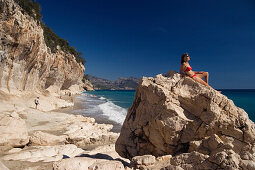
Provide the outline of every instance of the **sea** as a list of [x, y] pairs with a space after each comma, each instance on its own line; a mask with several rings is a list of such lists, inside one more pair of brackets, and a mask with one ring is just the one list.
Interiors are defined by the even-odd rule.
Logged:
[[[129, 107], [131, 106], [134, 99], [135, 94], [135, 90], [98, 90], [85, 92], [75, 98], [75, 105], [71, 112], [74, 114], [81, 114], [85, 116], [95, 118], [96, 122], [101, 123], [109, 123], [114, 125], [113, 131], [119, 132], [124, 121]], [[233, 101], [235, 105], [245, 110], [248, 114], [250, 119], [255, 123], [255, 89], [230, 89], [232, 90], [225, 89], [221, 89], [222, 93], [223, 94]]]

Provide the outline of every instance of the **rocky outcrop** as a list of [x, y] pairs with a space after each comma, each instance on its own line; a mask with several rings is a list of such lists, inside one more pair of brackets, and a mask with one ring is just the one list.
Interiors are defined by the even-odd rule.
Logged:
[[[187, 77], [182, 77], [176, 72], [170, 71], [166, 76], [158, 75], [154, 78], [148, 78], [144, 77], [140, 82], [136, 92], [134, 101], [128, 112], [122, 128], [120, 136], [116, 143], [116, 151], [122, 156], [130, 159], [135, 156], [142, 155], [153, 155], [157, 157], [165, 155], [172, 155], [173, 157], [168, 165], [185, 168], [186, 165], [195, 169], [202, 169], [206, 167], [212, 167], [208, 169], [215, 169], [219, 168], [228, 169], [232, 169], [239, 168], [248, 169], [254, 165], [254, 151], [255, 133], [254, 124], [249, 118], [247, 113], [242, 109], [235, 106], [232, 100], [213, 89], [200, 84]], [[199, 163], [203, 163], [205, 167], [199, 166], [195, 166]]]
[[87, 91], [93, 91], [94, 90], [94, 86], [92, 84], [89, 80], [85, 80], [83, 86], [83, 88]]
[[10, 93], [14, 93], [18, 91], [39, 91], [47, 89], [51, 92], [59, 93], [60, 90], [68, 89], [71, 86], [76, 84], [81, 86], [85, 68], [82, 63], [77, 63], [75, 58], [73, 55], [64, 52], [59, 48], [56, 53], [52, 53], [50, 49], [46, 46], [42, 28], [38, 21], [35, 20], [30, 16], [18, 5], [12, 0], [0, 0], [0, 75], [0, 90]]
[[24, 120], [20, 118], [18, 114], [14, 112], [12, 113], [6, 112], [2, 112], [0, 115], [0, 149], [6, 149], [10, 147], [21, 147], [26, 145], [29, 141], [29, 139], [26, 124]]

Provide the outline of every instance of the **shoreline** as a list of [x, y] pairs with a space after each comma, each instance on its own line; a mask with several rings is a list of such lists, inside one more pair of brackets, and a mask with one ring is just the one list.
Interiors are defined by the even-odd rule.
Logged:
[[[89, 153], [98, 152], [97, 154], [107, 154], [111, 158], [124, 161], [129, 165], [129, 160], [124, 159], [118, 155], [114, 148], [115, 143], [119, 135], [112, 124], [110, 120], [103, 120], [96, 119], [79, 114], [73, 114], [72, 111], [75, 106], [75, 98], [81, 94], [72, 95], [72, 96], [63, 95], [57, 96], [58, 95], [45, 96], [38, 94], [26, 94], [12, 97], [7, 101], [2, 100], [0, 106], [0, 115], [5, 117], [5, 114], [16, 114], [18, 120], [24, 120], [27, 131], [27, 138], [29, 138], [29, 142], [23, 147], [15, 147], [5, 146], [1, 147], [1, 156], [0, 161], [5, 164], [8, 168], [13, 169], [35, 168], [39, 166], [45, 168], [52, 167], [52, 163], [63, 160], [61, 156], [58, 159], [54, 156], [55, 161], [49, 161], [49, 163], [44, 163], [40, 160], [46, 160], [50, 158], [42, 157], [33, 163], [28, 161], [38, 158], [33, 157], [25, 159], [19, 157], [19, 156], [36, 147], [44, 148], [48, 146], [53, 148], [59, 146], [70, 147], [72, 144], [76, 153], [79, 148], [83, 151], [78, 155], [82, 154], [89, 155]], [[33, 106], [33, 101], [36, 96], [40, 96], [40, 104], [36, 110]], [[97, 159], [106, 159], [104, 158], [96, 157], [92, 160], [97, 162]], [[39, 150], [37, 155], [45, 152]], [[100, 147], [105, 148], [105, 149], [96, 150]], [[13, 148], [15, 149], [15, 151], [9, 150]], [[22, 164], [23, 160], [27, 163]], [[30, 140], [34, 138], [36, 140]]]
[[59, 108], [51, 111], [57, 112], [70, 114], [75, 115], [81, 115], [87, 117], [94, 118], [96, 123], [101, 124], [109, 124], [113, 125], [113, 129], [112, 127], [111, 132], [120, 133], [122, 125], [114, 121], [109, 119], [107, 116], [103, 115], [86, 115], [81, 112], [77, 113], [75, 113], [72, 111], [83, 109], [84, 107], [84, 103], [78, 100], [77, 97], [81, 96], [83, 94], [77, 94], [73, 96], [71, 96], [72, 99], [66, 97], [62, 96], [62, 99], [66, 98], [69, 101], [73, 101], [73, 106], [66, 107], [62, 108]]

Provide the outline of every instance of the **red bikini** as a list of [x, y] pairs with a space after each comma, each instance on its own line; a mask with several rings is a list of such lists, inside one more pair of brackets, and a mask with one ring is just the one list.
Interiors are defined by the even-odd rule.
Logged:
[[191, 71], [192, 69], [192, 67], [187, 67], [185, 71], [183, 72]]
[[[183, 72], [191, 71], [192, 69], [192, 67], [187, 67], [185, 71]], [[192, 78], [196, 76], [198, 75], [194, 74], [194, 75], [190, 77]]]

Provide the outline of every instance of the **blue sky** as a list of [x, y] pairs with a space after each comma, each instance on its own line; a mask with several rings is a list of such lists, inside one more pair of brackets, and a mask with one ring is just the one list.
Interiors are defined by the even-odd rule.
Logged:
[[115, 80], [119, 77], [127, 77], [132, 76], [136, 77], [149, 76], [154, 76], [161, 73], [165, 73], [169, 70], [179, 71], [181, 54], [185, 52], [189, 53], [191, 57], [190, 63], [194, 71], [208, 71], [210, 75], [209, 84], [218, 89], [226, 89], [255, 88], [255, 0], [226, 0], [222, 1], [218, 0], [211, 1], [199, 0], [192, 1], [188, 0], [180, 0], [176, 1], [166, 0], [68, 0], [37, 0], [42, 7], [43, 21], [57, 33], [60, 37], [65, 39], [79, 51], [83, 53], [83, 57], [87, 60], [85, 73], [106, 79]]

